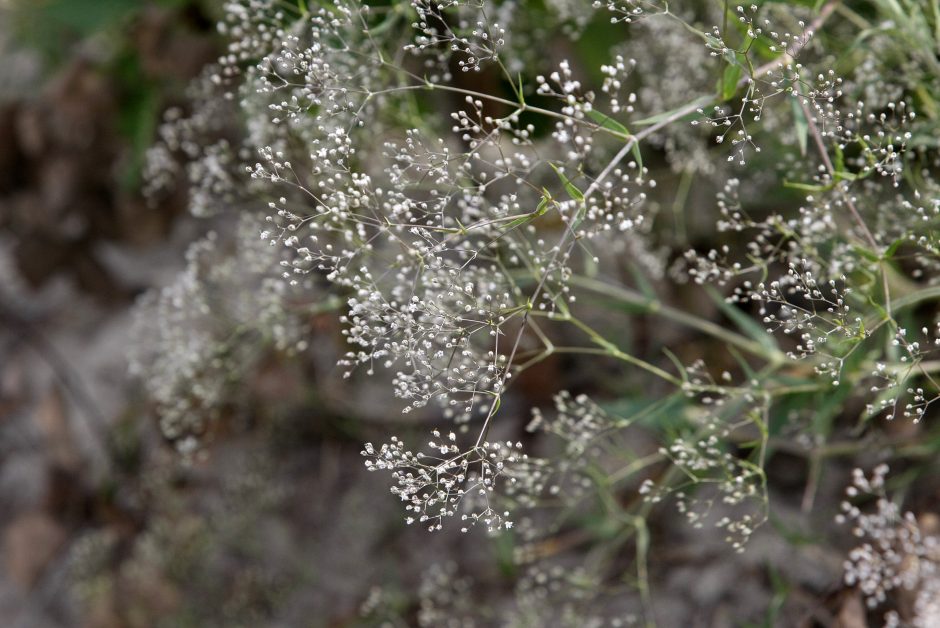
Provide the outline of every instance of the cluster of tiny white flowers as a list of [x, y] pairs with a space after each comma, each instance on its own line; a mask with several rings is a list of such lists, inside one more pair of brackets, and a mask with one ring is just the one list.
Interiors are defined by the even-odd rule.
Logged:
[[[804, 66], [794, 60], [812, 36], [803, 20], [797, 21], [798, 32], [777, 31], [769, 19], [757, 17], [758, 6], [736, 7], [737, 18], [745, 31], [745, 38], [740, 44], [734, 45], [726, 41], [721, 28], [714, 26], [711, 33], [706, 36], [706, 45], [712, 56], [721, 57], [728, 66], [721, 83], [724, 95], [734, 95], [742, 86], [745, 90], [739, 101], [714, 105], [709, 111], [705, 107], [697, 109], [701, 120], [693, 121], [693, 125], [701, 124], [718, 130], [714, 137], [715, 143], [730, 145], [730, 151], [726, 161], [746, 165], [746, 147], [759, 154], [760, 150], [749, 128], [749, 120], [755, 124], [761, 121], [768, 101], [786, 95], [811, 101], [829, 96], [826, 92], [811, 88], [803, 90], [801, 76]], [[764, 41], [769, 50], [785, 52], [787, 62], [772, 68], [765, 75], [758, 72], [749, 58], [752, 53], [752, 43], [757, 40]]]
[[846, 296], [851, 292], [851, 288], [845, 285], [845, 276], [825, 282], [818, 281], [810, 265], [805, 259], [800, 264], [790, 262], [786, 276], [768, 284], [758, 283], [750, 298], [761, 303], [760, 316], [769, 331], [781, 330], [784, 334], [798, 335], [800, 342], [790, 354], [796, 360], [816, 353], [820, 346], [826, 344], [833, 334], [851, 338], [866, 337], [861, 317], [852, 315]]
[[[725, 510], [746, 505], [755, 501], [763, 502], [766, 498], [762, 491], [763, 473], [757, 466], [726, 451], [722, 444], [722, 439], [729, 437], [730, 431], [724, 428], [719, 429], [717, 423], [710, 423], [708, 435], [698, 438], [677, 437], [668, 447], [660, 448], [660, 453], [672, 461], [674, 465], [689, 477], [690, 483], [668, 491], [675, 500], [677, 509], [693, 528], [702, 528], [718, 504]], [[741, 511], [722, 515], [713, 522], [714, 527], [724, 530], [727, 542], [738, 552], [743, 551], [750, 536], [765, 521], [766, 513]], [[641, 486], [641, 492], [653, 503], [662, 500], [667, 491], [657, 490], [648, 482]], [[714, 488], [714, 494], [710, 494], [708, 487]]]
[[418, 625], [422, 628], [434, 628], [440, 626], [458, 626], [462, 628], [472, 628], [478, 624], [476, 620], [480, 614], [473, 602], [472, 590], [474, 584], [472, 579], [459, 573], [457, 565], [451, 561], [446, 563], [435, 563], [423, 572], [418, 592], [420, 607], [417, 614]]
[[[412, 86], [398, 84], [408, 71], [391, 69], [380, 53], [355, 60], [356, 69], [349, 68], [351, 39], [371, 27], [368, 10], [345, 10], [340, 17], [322, 12], [309, 18], [314, 45], [295, 35], [258, 65], [258, 92], [283, 99], [272, 103], [273, 125], [286, 124], [312, 146], [306, 168], [275, 146], [261, 146], [261, 161], [248, 169], [254, 179], [284, 186], [292, 193], [273, 204], [264, 237], [297, 253], [284, 274], [290, 278], [318, 272], [349, 292], [346, 334], [354, 348], [342, 361], [349, 375], [358, 366], [395, 368], [394, 391], [412, 409], [437, 399], [459, 423], [492, 411], [492, 399], [501, 395], [515, 345], [503, 331], [532, 308], [554, 312], [559, 299], [571, 299], [567, 285], [575, 242], [554, 244], [538, 235], [532, 223], [547, 213], [557, 213], [577, 240], [628, 230], [642, 223], [643, 186], [653, 185], [635, 161], [613, 171], [602, 187], [587, 176], [587, 157], [593, 154], [594, 135], [613, 131], [585, 115], [593, 109], [566, 65], [552, 79], [560, 91], [545, 92], [563, 100], [553, 144], [536, 146], [531, 140], [532, 125], [520, 123], [521, 108], [500, 117], [489, 113], [491, 103], [466, 94], [463, 108], [452, 113], [451, 136], [429, 126], [408, 129], [402, 140], [389, 131], [380, 160], [363, 164], [356, 156], [377, 138], [359, 132], [371, 112], [393, 110]], [[448, 42], [479, 63], [487, 56], [445, 28], [424, 4], [418, 3], [418, 45], [407, 48], [416, 55]], [[523, 267], [540, 280], [534, 299], [525, 295], [511, 271]], [[470, 4], [455, 3], [440, 8], [468, 12]], [[551, 151], [564, 151], [556, 162], [545, 158]], [[373, 132], [382, 136], [382, 123], [372, 120]], [[492, 36], [477, 28], [477, 36], [492, 43]], [[590, 195], [576, 187], [586, 180]], [[378, 47], [377, 34], [368, 43]]]
[[[846, 488], [846, 498], [836, 519], [839, 524], [851, 525], [853, 534], [861, 543], [850, 551], [844, 566], [844, 583], [860, 590], [868, 607], [873, 609], [887, 603], [893, 592], [900, 590], [917, 592], [913, 627], [928, 628], [936, 618], [936, 597], [937, 583], [940, 578], [940, 538], [923, 532], [917, 517], [912, 512], [903, 512], [886, 494], [885, 479], [889, 470], [887, 465], [881, 463], [868, 478], [861, 469], [854, 470], [852, 484]], [[860, 498], [875, 498], [876, 511], [869, 513], [852, 503]], [[892, 612], [895, 623], [897, 619], [896, 612]]]
[[306, 318], [320, 304], [312, 303], [317, 292], [309, 285], [292, 287], [281, 281], [274, 271], [284, 256], [282, 250], [273, 249], [254, 237], [257, 218], [247, 215], [238, 221], [233, 233], [211, 233], [190, 247], [186, 255], [187, 267], [170, 285], [145, 294], [136, 308], [133, 334], [136, 340], [129, 357], [131, 372], [140, 378], [159, 409], [161, 432], [183, 452], [189, 454], [197, 450], [209, 423], [233, 397], [236, 382], [248, 372], [266, 347], [291, 352], [306, 349]]
[[658, 2], [654, 0], [594, 0], [591, 5], [596, 9], [606, 9], [611, 15], [609, 21], [614, 24], [621, 23], [630, 24], [659, 13], [668, 11], [668, 5], [664, 2]]
[[515, 628], [536, 625], [552, 625], [568, 628], [582, 627], [591, 628], [616, 628], [640, 625], [639, 619], [634, 613], [618, 611], [616, 604], [605, 598], [603, 584], [598, 575], [584, 568], [548, 563], [550, 564], [529, 566], [518, 580], [514, 594], [515, 605], [506, 625]]
[[412, 0], [411, 4], [417, 15], [417, 20], [411, 24], [418, 33], [412, 44], [405, 45], [404, 49], [419, 52], [437, 50], [441, 53], [435, 60], [440, 68], [450, 55], [455, 57], [457, 66], [461, 72], [480, 71], [482, 63], [498, 59], [500, 50], [505, 46], [506, 29], [497, 21], [488, 19], [481, 3], [476, 0], [448, 0], [444, 2], [433, 0]]
[[583, 568], [573, 568], [560, 564], [529, 566], [518, 580], [508, 608], [495, 612], [480, 604], [483, 593], [477, 583], [469, 576], [462, 574], [454, 562], [432, 564], [422, 575], [418, 593], [419, 600], [418, 625], [424, 627], [451, 626], [463, 628], [494, 624], [511, 628], [522, 628], [535, 625], [549, 625], [564, 628], [621, 628], [642, 625], [637, 613], [625, 609], [631, 608], [630, 602], [604, 593], [604, 588], [596, 576]]
[[429, 453], [411, 452], [396, 436], [378, 448], [367, 442], [361, 454], [367, 458], [365, 465], [371, 471], [390, 471], [398, 484], [391, 489], [405, 503], [406, 523], [425, 525], [429, 531], [442, 530], [444, 519], [459, 515], [464, 533], [479, 522], [490, 532], [513, 527], [507, 511], [498, 511], [491, 506], [490, 497], [503, 477], [507, 467], [527, 458], [521, 451], [521, 443], [484, 441], [464, 450], [456, 444], [457, 435], [451, 431], [445, 439], [436, 429], [433, 440], [428, 443]]
[[[555, 102], [548, 110], [525, 105], [521, 76], [517, 103], [464, 89], [448, 68], [468, 72], [501, 65], [511, 11], [463, 1], [376, 7], [345, 0], [318, 7], [291, 7], [269, 0], [241, 0], [228, 3], [220, 31], [231, 40], [227, 51], [191, 88], [192, 111], [170, 110], [151, 155], [148, 175], [155, 190], [171, 185], [185, 171], [191, 188], [191, 212], [204, 217], [237, 203], [264, 201], [269, 211], [260, 239], [281, 269], [285, 289], [297, 289], [323, 278], [343, 293], [346, 306], [341, 318], [349, 349], [339, 362], [347, 377], [387, 368], [405, 412], [437, 402], [463, 436], [475, 418], [487, 427], [514, 372], [517, 349], [527, 351], [532, 312], [563, 320], [575, 298], [567, 281], [582, 260], [597, 264], [588, 241], [651, 255], [642, 245], [618, 239], [638, 227], [647, 228], [646, 191], [656, 185], [643, 165], [636, 138], [598, 107], [612, 114], [631, 114], [638, 97], [622, 93], [635, 63], [617, 55], [602, 70], [606, 79], [599, 95], [583, 88], [577, 71], [567, 62], [537, 78], [529, 91]], [[506, 511], [486, 504], [499, 479], [506, 479], [520, 502], [547, 491], [559, 469], [522, 456], [517, 445], [490, 443], [482, 435], [475, 445], [464, 449], [451, 440], [437, 469], [396, 440], [369, 452], [371, 468], [393, 471], [399, 484], [393, 490], [407, 502], [414, 520], [439, 529], [444, 518], [459, 513], [468, 526], [481, 521], [491, 530], [510, 526]], [[417, 93], [452, 107], [447, 127], [439, 119], [410, 114]], [[550, 136], [538, 134], [531, 115], [543, 115], [556, 125]], [[177, 424], [190, 409], [161, 410], [166, 424]], [[633, 156], [622, 164], [607, 157], [626, 142]], [[580, 429], [590, 427], [591, 412], [576, 411]], [[202, 396], [210, 406], [224, 394], [220, 388]], [[435, 492], [418, 485], [433, 473]], [[195, 377], [194, 369], [180, 369], [179, 375]], [[203, 278], [191, 277], [191, 292]], [[159, 398], [170, 401], [169, 387]]]
[[[228, 50], [195, 86], [193, 112], [171, 111], [151, 160], [153, 183], [162, 185], [178, 177], [185, 161], [194, 213], [204, 216], [249, 198], [268, 207], [258, 244], [271, 250], [287, 290], [327, 281], [342, 295], [341, 323], [348, 348], [338, 363], [349, 379], [388, 369], [399, 408], [406, 413], [437, 404], [455, 429], [416, 454], [399, 438], [363, 449], [368, 469], [390, 472], [409, 521], [438, 531], [450, 517], [494, 532], [512, 527], [512, 506], [533, 507], [543, 498], [572, 505], [596, 487], [587, 469], [607, 471], [607, 450], [632, 422], [614, 418], [585, 396], [558, 395], [550, 419], [536, 409], [530, 429], [561, 438], [553, 458], [527, 457], [520, 443], [491, 440], [492, 421], [514, 376], [555, 350], [548, 327], [576, 321], [573, 275], [595, 273], [603, 254], [628, 251], [657, 277], [669, 256], [645, 242], [655, 211], [647, 196], [656, 185], [642, 159], [647, 140], [662, 150], [686, 191], [699, 174], [728, 174], [717, 198], [719, 245], [704, 252], [689, 250], [675, 268], [698, 284], [725, 287], [726, 307], [754, 310], [783, 357], [811, 362], [816, 374], [841, 384], [847, 356], [872, 335], [873, 289], [859, 295], [857, 276], [883, 278], [884, 323], [891, 316], [887, 259], [901, 244], [923, 247], [920, 271], [930, 268], [940, 204], [905, 188], [915, 114], [900, 96], [876, 110], [859, 101], [835, 70], [818, 71], [803, 55], [812, 55], [812, 30], [800, 13], [770, 21], [771, 7], [736, 7], [737, 28], [698, 32], [693, 14], [683, 17], [653, 0], [616, 0], [591, 3], [616, 23], [641, 21], [642, 35], [618, 45], [598, 68], [601, 86], [592, 88], [589, 71], [575, 62], [513, 47], [531, 48], [537, 29], [521, 28], [514, 3], [415, 0], [380, 7], [349, 0], [294, 7], [272, 0], [228, 2], [222, 32], [232, 39]], [[676, 360], [679, 378], [651, 363], [644, 366], [676, 386], [689, 404], [689, 429], [663, 443], [658, 455], [688, 481], [639, 487], [650, 502], [672, 494], [691, 525], [700, 527], [713, 510], [722, 510], [716, 523], [738, 550], [767, 516], [762, 450], [734, 454], [729, 443], [761, 426], [770, 399], [756, 379], [736, 387], [727, 371], [717, 383], [702, 363], [686, 368]], [[800, 154], [775, 165], [805, 200], [796, 212], [752, 205], [734, 171], [759, 152], [765, 134]], [[909, 397], [902, 414], [919, 421], [933, 401], [923, 346], [899, 331], [895, 345], [907, 370], [877, 366], [873, 394], [906, 387]], [[715, 96], [712, 70], [666, 62], [679, 51], [703, 50], [697, 31], [723, 70]], [[872, 230], [873, 213], [887, 214], [886, 202], [902, 207], [904, 216], [891, 230]], [[596, 354], [632, 358], [590, 331]], [[175, 299], [198, 302], [196, 275]], [[870, 403], [870, 409], [898, 408], [900, 393]], [[705, 135], [731, 149], [717, 161]], [[778, 56], [760, 66], [754, 42]], [[558, 18], [583, 26], [555, 1]], [[645, 70], [667, 64], [667, 71], [647, 81]], [[487, 92], [490, 72], [505, 90]], [[200, 394], [211, 406], [221, 389]], [[690, 118], [680, 131], [658, 132]], [[199, 375], [194, 367], [179, 371], [185, 378]], [[248, 121], [232, 131], [241, 114]]]
[[874, 382], [871, 387], [871, 392], [880, 395], [866, 406], [869, 416], [884, 413], [889, 420], [902, 417], [917, 423], [921, 421], [931, 406], [940, 399], [940, 389], [931, 372], [930, 363], [925, 361], [940, 352], [940, 323], [936, 323], [933, 328], [923, 327], [916, 333], [909, 334], [907, 329], [902, 327], [896, 330], [892, 345], [901, 349], [902, 353], [898, 359], [898, 363], [889, 368], [885, 362], [877, 362], [871, 373]]
[[[562, 391], [554, 396], [554, 411], [548, 415], [538, 408], [532, 408], [532, 418], [526, 428], [529, 433], [541, 433], [551, 436], [563, 449], [550, 457], [542, 458], [529, 458], [526, 465], [514, 467], [514, 483], [507, 487], [507, 496], [523, 506], [533, 508], [543, 505], [547, 499], [554, 505], [574, 505], [590, 494], [594, 480], [586, 470], [594, 464], [602, 464], [608, 439], [629, 426], [631, 422], [611, 416], [585, 395], [572, 396], [568, 391]], [[520, 532], [524, 537], [533, 538], [543, 533], [531, 520], [527, 520]]]
[[625, 427], [629, 422], [615, 420], [586, 395], [571, 396], [569, 392], [563, 391], [554, 396], [555, 414], [548, 420], [538, 408], [533, 408], [532, 419], [527, 427], [527, 431], [541, 430], [560, 438], [565, 444], [566, 454], [575, 459], [582, 458], [587, 452], [592, 443], [607, 431]]

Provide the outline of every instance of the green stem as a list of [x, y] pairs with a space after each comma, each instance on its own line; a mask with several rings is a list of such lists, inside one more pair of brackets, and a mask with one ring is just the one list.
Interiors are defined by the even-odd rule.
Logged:
[[573, 275], [570, 281], [572, 285], [613, 298], [623, 303], [642, 309], [651, 314], [656, 314], [681, 325], [700, 331], [706, 334], [773, 363], [783, 362], [783, 354], [779, 352], [770, 353], [760, 344], [710, 321], [695, 316], [667, 305], [656, 299], [651, 299], [626, 288], [609, 284], [593, 279]]
[[[593, 352], [612, 357], [636, 366], [669, 382], [676, 386], [680, 386], [684, 383], [678, 378], [658, 367], [641, 359], [626, 353], [602, 336], [598, 332], [582, 321], [572, 316], [564, 318], [588, 335], [592, 342], [602, 348]], [[590, 352], [586, 349], [581, 351]]]

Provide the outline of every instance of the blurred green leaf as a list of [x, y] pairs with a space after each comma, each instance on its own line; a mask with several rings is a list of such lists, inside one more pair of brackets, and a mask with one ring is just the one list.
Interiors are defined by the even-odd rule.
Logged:
[[806, 156], [808, 140], [809, 125], [804, 112], [798, 100], [799, 96], [790, 98], [791, 107], [794, 121], [794, 130], [797, 138], [801, 156]]
[[584, 202], [584, 195], [582, 191], [570, 181], [563, 171], [550, 162], [549, 164], [556, 173], [563, 184], [564, 187], [569, 196], [574, 200]]
[[729, 303], [711, 286], [706, 286], [706, 292], [712, 300], [727, 317], [744, 333], [759, 344], [764, 349], [771, 354], [779, 353], [779, 348], [775, 339], [762, 325], [733, 305]]
[[727, 100], [732, 98], [738, 90], [738, 83], [742, 74], [742, 68], [736, 64], [730, 64], [725, 67], [719, 88], [719, 93], [722, 100]]
[[626, 137], [631, 135], [627, 127], [610, 117], [597, 110], [591, 109], [587, 113], [590, 118], [603, 128], [613, 131]]

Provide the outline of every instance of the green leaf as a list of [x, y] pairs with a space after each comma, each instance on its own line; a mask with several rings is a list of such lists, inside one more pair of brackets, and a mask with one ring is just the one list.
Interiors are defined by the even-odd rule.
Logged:
[[634, 423], [665, 431], [669, 429], [677, 430], [684, 425], [686, 418], [683, 411], [689, 403], [682, 393], [674, 393], [661, 399], [657, 399], [642, 397], [624, 397], [601, 404], [602, 409], [609, 414], [620, 417], [628, 417], [628, 423]]
[[506, 231], [508, 231], [532, 221], [537, 217], [544, 215], [548, 209], [548, 206], [552, 199], [550, 193], [544, 187], [542, 193], [543, 194], [542, 198], [534, 212], [520, 217], [512, 221], [506, 225]]
[[[643, 126], [654, 125], [671, 118], [678, 112], [691, 107], [700, 108], [711, 104], [715, 101], [713, 96], [702, 96], [691, 102], [669, 111], [652, 116], [638, 121], [634, 121], [633, 124]], [[694, 111], [679, 118], [675, 121], [683, 121], [689, 119], [694, 119], [698, 114]]]
[[505, 577], [512, 578], [516, 576], [518, 569], [518, 564], [514, 557], [516, 549], [515, 536], [511, 530], [506, 530], [495, 536], [493, 544], [494, 554], [498, 568]]
[[518, 227], [523, 225], [529, 222], [535, 218], [535, 214], [528, 214], [512, 221], [506, 225], [505, 230], [507, 232]]
[[687, 369], [685, 367], [682, 361], [671, 351], [667, 347], [663, 347], [662, 351], [678, 370], [680, 374], [680, 378], [684, 383], [689, 381]]
[[809, 124], [804, 112], [798, 100], [799, 96], [791, 98], [791, 106], [793, 114], [795, 130], [800, 150], [801, 156], [806, 156], [807, 152], [808, 135], [809, 129]]
[[638, 265], [633, 262], [628, 262], [628, 269], [642, 295], [651, 301], [654, 301], [658, 299], [655, 289]]
[[597, 123], [600, 127], [604, 128], [624, 137], [624, 139], [631, 137], [631, 134], [627, 128], [619, 122], [599, 111], [591, 109], [587, 112], [588, 116]]
[[857, 175], [846, 170], [844, 154], [843, 150], [839, 144], [835, 144], [835, 148], [834, 171], [833, 175], [835, 179], [852, 181], [858, 178]]
[[878, 253], [870, 250], [862, 246], [858, 245], [853, 245], [853, 250], [862, 257], [870, 262], [880, 262], [881, 257]]
[[901, 246], [907, 241], [903, 238], [899, 238], [892, 242], [890, 246], [886, 250], [883, 256], [884, 259], [888, 259], [892, 258], [899, 248]]
[[562, 182], [567, 192], [572, 199], [578, 202], [578, 209], [573, 221], [571, 222], [570, 227], [572, 231], [576, 230], [586, 215], [587, 207], [583, 192], [571, 182], [563, 172], [557, 167], [553, 163], [549, 162], [549, 164], [555, 171], [559, 178]]
[[[391, 30], [399, 20], [400, 14], [396, 11], [390, 11], [384, 20], [375, 26], [369, 29], [369, 34], [374, 36], [379, 35]], [[305, 17], [309, 15], [305, 5], [302, 10], [302, 15]]]
[[845, 164], [844, 153], [841, 147], [837, 143], [835, 146], [835, 154], [834, 167], [835, 171], [840, 172], [845, 171]]
[[556, 173], [563, 184], [566, 191], [572, 199], [580, 202], [584, 202], [584, 195], [582, 191], [574, 185], [560, 169], [552, 163], [550, 161], [549, 164]]
[[831, 189], [831, 185], [808, 184], [784, 180], [783, 185], [784, 187], [794, 189], [811, 192], [824, 192]]
[[932, 300], [940, 298], [940, 286], [932, 286], [896, 298], [892, 300], [892, 305], [894, 311], [913, 305], [915, 305], [927, 300]]
[[776, 354], [780, 351], [776, 341], [772, 335], [768, 333], [762, 325], [733, 305], [729, 303], [712, 287], [706, 286], [706, 292], [723, 313], [744, 333], [755, 341], [770, 354]]
[[716, 51], [721, 50], [725, 47], [721, 39], [709, 33], [704, 33], [705, 40], [708, 47]]
[[738, 83], [742, 74], [742, 68], [736, 64], [728, 64], [723, 73], [718, 91], [722, 100], [729, 100], [734, 96], [738, 88]]
[[600, 126], [611, 131], [632, 143], [631, 151], [636, 162], [641, 171], [643, 167], [643, 162], [639, 144], [626, 127], [615, 120], [596, 110], [591, 110], [586, 113]]
[[631, 150], [634, 158], [641, 173], [643, 169], [643, 165], [642, 154], [640, 150], [639, 142], [635, 139], [630, 141], [634, 142], [633, 143]]

